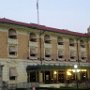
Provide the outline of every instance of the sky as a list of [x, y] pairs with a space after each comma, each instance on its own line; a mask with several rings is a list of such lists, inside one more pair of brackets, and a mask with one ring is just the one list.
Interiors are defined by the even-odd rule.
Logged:
[[[47, 26], [56, 28], [69, 30], [71, 31], [83, 33], [87, 33], [87, 29], [90, 25], [90, 0], [39, 0], [39, 22], [40, 20], [39, 24]], [[7, 18], [12, 20], [24, 22], [29, 23], [37, 23], [37, 14], [36, 1], [38, 0], [0, 0], [0, 18]]]

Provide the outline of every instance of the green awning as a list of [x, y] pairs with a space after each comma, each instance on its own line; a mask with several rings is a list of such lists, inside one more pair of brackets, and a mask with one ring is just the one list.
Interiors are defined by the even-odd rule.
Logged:
[[[52, 65], [30, 65], [28, 66], [27, 66], [26, 70], [29, 71], [41, 71], [39, 70], [44, 71], [48, 71], [46, 70], [50, 71], [48, 70], [53, 70], [66, 69], [73, 69], [73, 66], [64, 66]], [[89, 67], [87, 66], [79, 66], [80, 69], [90, 69], [90, 65]]]

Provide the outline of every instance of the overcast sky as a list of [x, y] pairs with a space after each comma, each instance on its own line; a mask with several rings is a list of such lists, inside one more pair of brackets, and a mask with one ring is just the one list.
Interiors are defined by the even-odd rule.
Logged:
[[[61, 29], [67, 29], [71, 31], [86, 33], [87, 31], [88, 26], [89, 28], [90, 22], [90, 0], [39, 0], [39, 8], [40, 24], [52, 27], [55, 27]], [[3, 18], [3, 17], [14, 20], [19, 21], [30, 23], [37, 23], [37, 17], [36, 4], [36, 0], [0, 0], [0, 17]]]

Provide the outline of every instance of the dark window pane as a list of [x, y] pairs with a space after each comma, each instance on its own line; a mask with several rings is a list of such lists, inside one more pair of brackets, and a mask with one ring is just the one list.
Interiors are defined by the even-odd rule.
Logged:
[[45, 55], [45, 57], [50, 57], [50, 55]]
[[15, 80], [16, 78], [16, 76], [12, 76], [8, 78], [11, 80]]

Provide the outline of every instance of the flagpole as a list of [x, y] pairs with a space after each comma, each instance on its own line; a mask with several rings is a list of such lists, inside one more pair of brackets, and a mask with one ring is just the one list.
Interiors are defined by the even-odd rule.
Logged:
[[39, 0], [37, 0], [36, 4], [37, 12], [37, 24], [39, 24]]

